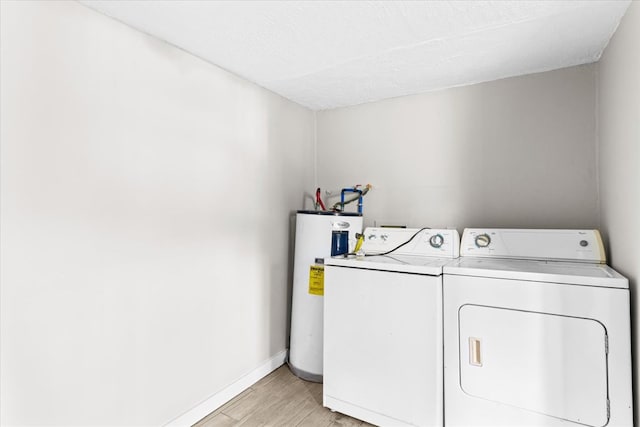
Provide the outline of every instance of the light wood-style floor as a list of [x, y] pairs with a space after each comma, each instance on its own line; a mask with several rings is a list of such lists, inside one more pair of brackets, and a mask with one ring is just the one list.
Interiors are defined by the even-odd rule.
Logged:
[[229, 402], [197, 423], [193, 427], [221, 427], [240, 426], [247, 427], [262, 426], [285, 427], [293, 426], [326, 427], [342, 427], [371, 426], [371, 424], [334, 412], [322, 406], [322, 384], [307, 382], [298, 378], [292, 374], [287, 365], [283, 365]]

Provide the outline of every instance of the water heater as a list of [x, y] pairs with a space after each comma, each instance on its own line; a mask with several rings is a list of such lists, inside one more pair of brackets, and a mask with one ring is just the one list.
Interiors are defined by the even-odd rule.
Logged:
[[342, 240], [348, 234], [348, 247], [351, 252], [356, 244], [356, 233], [362, 233], [363, 219], [360, 213], [324, 211], [298, 211], [296, 217], [295, 249], [290, 342], [289, 355], [289, 365], [293, 373], [305, 380], [322, 382], [323, 368], [323, 346], [324, 270], [323, 259], [331, 256], [332, 248], [336, 251], [336, 245], [340, 246], [338, 238]]

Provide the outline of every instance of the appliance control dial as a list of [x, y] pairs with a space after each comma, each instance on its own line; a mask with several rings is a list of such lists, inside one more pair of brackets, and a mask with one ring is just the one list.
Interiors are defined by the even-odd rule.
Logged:
[[441, 248], [444, 243], [444, 237], [440, 234], [436, 234], [432, 236], [431, 236], [429, 240], [430, 245], [434, 248]]
[[475, 245], [479, 248], [485, 248], [489, 246], [491, 242], [491, 239], [489, 235], [485, 233], [484, 233], [475, 237]]

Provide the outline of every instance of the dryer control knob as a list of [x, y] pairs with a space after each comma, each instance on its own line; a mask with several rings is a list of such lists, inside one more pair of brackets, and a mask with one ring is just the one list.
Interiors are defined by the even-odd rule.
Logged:
[[491, 242], [491, 239], [489, 235], [485, 233], [486, 234], [481, 234], [475, 237], [475, 245], [479, 248], [483, 248], [488, 247]]
[[436, 234], [430, 237], [429, 241], [430, 245], [434, 248], [441, 248], [444, 243], [444, 237], [440, 234]]

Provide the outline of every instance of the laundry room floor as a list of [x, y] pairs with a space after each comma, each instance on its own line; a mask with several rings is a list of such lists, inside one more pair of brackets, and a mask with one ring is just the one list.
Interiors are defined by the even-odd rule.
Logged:
[[371, 426], [371, 424], [334, 412], [322, 406], [322, 384], [313, 383], [302, 380], [292, 374], [286, 364], [279, 368], [212, 413], [195, 424], [196, 427], [265, 426], [282, 427], [286, 426], [333, 427]]

